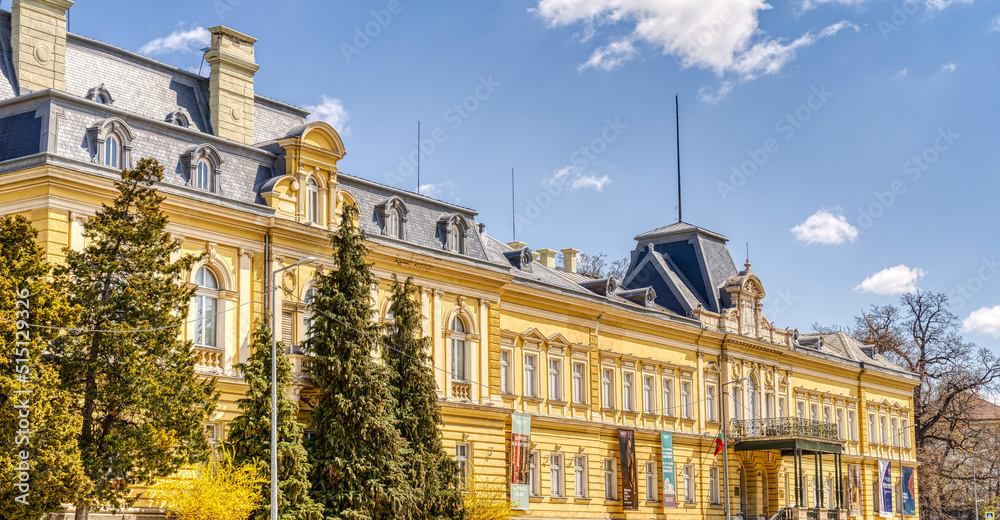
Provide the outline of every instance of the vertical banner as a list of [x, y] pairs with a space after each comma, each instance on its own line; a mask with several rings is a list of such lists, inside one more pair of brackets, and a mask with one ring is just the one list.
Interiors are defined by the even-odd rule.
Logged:
[[852, 464], [848, 464], [848, 516], [862, 516], [861, 497], [861, 469], [860, 465]]
[[883, 517], [892, 517], [893, 509], [893, 501], [892, 476], [891, 463], [888, 461], [878, 460], [879, 471], [880, 503], [879, 514]]
[[904, 515], [915, 515], [915, 489], [914, 468], [910, 467], [902, 467], [903, 486], [902, 493], [902, 510]]
[[634, 432], [633, 430], [623, 430], [618, 430], [619, 436], [620, 460], [622, 488], [622, 501], [624, 510], [638, 510], [637, 477]]
[[661, 462], [663, 486], [662, 496], [664, 508], [676, 508], [676, 480], [672, 440], [672, 433], [668, 432], [661, 432], [661, 450], [662, 458]]
[[530, 491], [529, 484], [530, 432], [530, 416], [513, 412], [512, 421], [510, 458], [511, 468], [511, 486], [510, 493], [512, 509], [525, 510], [529, 509], [529, 497]]

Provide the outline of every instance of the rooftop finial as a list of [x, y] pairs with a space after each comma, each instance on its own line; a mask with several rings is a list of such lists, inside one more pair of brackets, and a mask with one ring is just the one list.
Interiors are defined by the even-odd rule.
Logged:
[[746, 269], [749, 270], [751, 266], [751, 264], [749, 260], [749, 244], [750, 243], [746, 242], [746, 263], [744, 264]]

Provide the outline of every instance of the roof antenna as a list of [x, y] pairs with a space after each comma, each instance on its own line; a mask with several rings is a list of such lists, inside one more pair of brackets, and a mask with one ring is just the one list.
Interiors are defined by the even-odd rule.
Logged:
[[749, 242], [746, 242], [746, 260], [745, 267], [746, 267], [748, 271], [751, 265], [749, 259]]
[[202, 76], [203, 65], [205, 64], [205, 53], [207, 53], [210, 49], [210, 47], [206, 47], [199, 50], [203, 53], [203, 58], [199, 66], [199, 71], [197, 75]]
[[515, 195], [514, 172], [514, 168], [511, 168], [511, 178], [512, 212], [512, 229], [513, 241], [516, 242], [516, 210]]
[[676, 127], [677, 164], [677, 180], [678, 190], [677, 194], [678, 198], [678, 222], [682, 222], [681, 187], [680, 149], [679, 126], [679, 96], [675, 94], [675, 105]]
[[420, 192], [420, 156], [421, 152], [420, 147], [420, 122], [418, 119], [417, 144], [417, 188], [416, 193], [419, 194]]

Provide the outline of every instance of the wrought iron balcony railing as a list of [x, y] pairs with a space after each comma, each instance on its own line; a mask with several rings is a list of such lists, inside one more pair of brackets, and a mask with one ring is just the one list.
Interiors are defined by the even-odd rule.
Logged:
[[812, 420], [786, 417], [782, 418], [743, 420], [733, 420], [733, 438], [785, 437], [790, 436], [800, 436], [834, 440], [839, 439], [836, 424]]

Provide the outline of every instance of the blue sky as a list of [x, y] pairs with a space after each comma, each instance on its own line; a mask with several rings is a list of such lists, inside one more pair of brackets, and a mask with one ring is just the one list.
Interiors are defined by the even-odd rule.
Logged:
[[341, 130], [348, 153], [340, 166], [347, 173], [413, 190], [417, 184], [407, 158], [415, 148], [418, 119], [426, 147], [420, 163], [423, 192], [476, 209], [491, 235], [511, 240], [510, 168], [516, 171], [517, 238], [531, 247], [606, 252], [611, 260], [629, 255], [637, 234], [676, 221], [674, 94], [680, 95], [684, 220], [726, 235], [739, 266], [748, 241], [751, 261], [768, 292], [765, 311], [779, 326], [809, 330], [812, 323], [845, 325], [867, 305], [897, 302], [899, 292], [915, 288], [952, 294], [954, 311], [966, 324], [966, 337], [997, 351], [1000, 346], [1000, 219], [995, 217], [1000, 165], [996, 115], [1000, 113], [1000, 5], [982, 0], [674, 0], [541, 0], [496, 2], [326, 1], [178, 0], [168, 6], [120, 1], [76, 4], [70, 30], [192, 70], [199, 68], [206, 27], [223, 24], [258, 38], [256, 93], [301, 106], [310, 106]]

